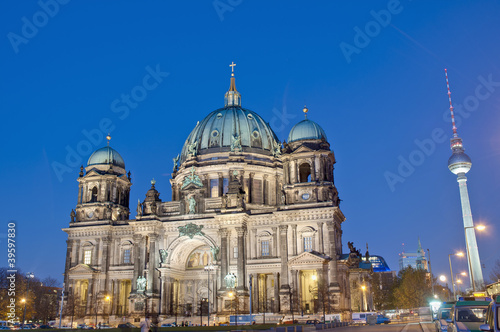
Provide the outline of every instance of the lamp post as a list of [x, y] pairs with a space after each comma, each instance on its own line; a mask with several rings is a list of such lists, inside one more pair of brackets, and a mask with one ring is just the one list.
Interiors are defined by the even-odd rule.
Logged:
[[473, 270], [471, 265], [471, 261], [469, 247], [467, 236], [467, 229], [471, 229], [470, 228], [479, 230], [480, 231], [484, 230], [486, 227], [483, 225], [480, 225], [476, 226], [468, 226], [464, 227], [465, 237], [466, 245], [466, 249], [467, 253], [468, 263], [470, 274], [470, 278], [473, 290], [474, 293], [476, 290], [476, 288], [474, 280]]
[[[109, 295], [108, 294], [105, 298], [106, 302], [107, 301], [109, 307], [110, 301], [111, 299]], [[110, 311], [107, 316], [108, 320], [107, 318], [107, 323], [109, 326], [109, 321]], [[109, 310], [111, 309], [110, 307]]]
[[29, 293], [30, 279], [34, 278], [34, 274], [30, 272], [29, 271], [26, 275], [27, 281], [27, 288], [26, 299], [23, 299], [22, 302], [24, 302], [23, 320], [22, 328], [24, 329], [25, 324], [26, 310], [27, 301]]
[[461, 257], [464, 255], [462, 252], [458, 252], [456, 253], [447, 255], [449, 256], [449, 258], [450, 272], [452, 285], [453, 289], [454, 300], [456, 300], [456, 293], [454, 280], [453, 275], [451, 260], [451, 256], [456, 256], [454, 255]]
[[364, 304], [365, 303], [364, 298], [366, 287], [367, 286], [363, 285], [361, 287], [362, 291], [361, 302], [361, 312], [365, 311]]
[[204, 267], [205, 271], [207, 271], [207, 305], [208, 307], [207, 312], [207, 326], [210, 326], [210, 272], [214, 270], [215, 269], [213, 265], [214, 264], [210, 264]]

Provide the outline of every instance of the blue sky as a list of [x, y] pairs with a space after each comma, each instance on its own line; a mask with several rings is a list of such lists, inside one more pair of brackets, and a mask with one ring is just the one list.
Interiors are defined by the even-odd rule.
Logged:
[[[280, 139], [286, 139], [292, 126], [303, 118], [302, 107], [308, 105], [310, 119], [323, 126], [336, 156], [335, 179], [347, 219], [343, 226], [343, 244], [351, 241], [363, 251], [368, 241], [371, 254], [383, 255], [393, 270], [398, 270], [398, 252], [416, 250], [418, 236], [424, 249], [430, 249], [434, 275], [449, 274], [448, 255], [465, 247], [458, 187], [455, 176], [448, 170], [450, 125], [444, 68], [448, 68], [453, 100], [459, 120], [459, 133], [473, 162], [468, 183], [474, 222], [486, 224], [488, 231], [476, 235], [486, 278], [497, 258], [499, 182], [500, 136], [500, 86], [499, 1], [432, 2], [428, 1], [297, 1], [275, 2], [239, 0], [194, 1], [84, 1], [2, 1], [0, 13], [1, 30], [0, 103], [4, 120], [1, 124], [0, 198], [4, 223], [0, 239], [5, 246], [8, 220], [17, 221], [17, 265], [42, 277], [50, 275], [62, 281], [67, 235], [60, 229], [68, 226], [70, 210], [76, 205], [79, 164], [84, 164], [93, 150], [105, 145], [104, 134], [111, 128], [112, 146], [119, 151], [132, 175], [131, 211], [138, 199], [143, 199], [153, 177], [163, 200], [170, 200], [169, 180], [173, 161], [196, 122], [223, 105], [223, 96], [229, 85], [230, 63], [235, 61], [236, 85], [242, 96], [242, 104], [268, 120]], [[465, 260], [454, 259], [454, 271], [466, 270]], [[144, 77], [156, 71], [156, 81], [148, 81], [145, 89]], [[137, 98], [128, 103], [122, 98], [132, 94]]]

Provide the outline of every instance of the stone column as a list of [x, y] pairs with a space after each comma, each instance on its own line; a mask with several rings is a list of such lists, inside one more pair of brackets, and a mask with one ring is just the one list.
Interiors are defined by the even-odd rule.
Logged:
[[74, 242], [76, 243], [75, 247], [76, 247], [75, 251], [74, 262], [75, 263], [74, 266], [78, 265], [80, 262], [81, 241], [82, 240], [78, 239]]
[[148, 266], [147, 289], [147, 293], [151, 294], [154, 293], [158, 293], [158, 285], [159, 279], [156, 272], [157, 272], [156, 268], [158, 263], [157, 262], [157, 250], [156, 250], [158, 238], [158, 234], [149, 234], [149, 261]]
[[219, 231], [219, 235], [221, 238], [220, 258], [221, 260], [221, 281], [222, 279], [221, 289], [225, 289], [226, 287], [225, 283], [223, 281], [228, 272], [228, 232], [226, 228], [221, 228]]
[[247, 290], [246, 275], [246, 252], [244, 242], [244, 238], [247, 229], [245, 225], [241, 227], [236, 227], [237, 237], [238, 254], [237, 267], [238, 279], [238, 283], [237, 290]]
[[296, 164], [295, 160], [291, 160], [290, 163], [290, 184], [292, 184], [297, 183], [297, 179]]
[[66, 262], [65, 263], [64, 282], [65, 288], [64, 290], [67, 295], [68, 292], [69, 285], [68, 282], [69, 276], [68, 274], [71, 267], [71, 256], [73, 249], [73, 240], [68, 239], [66, 242], [67, 242]]
[[272, 227], [273, 232], [272, 237], [273, 235], [273, 241], [272, 256], [274, 257], [278, 257], [278, 227]]
[[320, 253], [324, 253], [325, 252], [324, 247], [324, 241], [323, 226], [323, 222], [317, 222], [318, 230], [319, 246], [318, 250]]
[[280, 310], [280, 306], [279, 285], [279, 276], [277, 272], [275, 272], [273, 273], [274, 283], [274, 289], [275, 307], [273, 308], [273, 312], [279, 312]]
[[218, 175], [218, 196], [221, 197], [223, 196], [223, 174], [219, 172]]
[[87, 315], [91, 315], [92, 313], [92, 309], [95, 305], [95, 296], [98, 294], [93, 294], [94, 292], [94, 285], [95, 281], [92, 277], [92, 279], [88, 279], [87, 297], [86, 314]]
[[131, 284], [131, 292], [134, 293], [137, 291], [137, 281], [138, 277], [142, 275], [143, 265], [141, 268], [141, 256], [140, 258], [141, 245], [143, 241], [143, 236], [139, 234], [135, 234], [133, 237], [134, 244], [133, 253], [134, 269], [133, 274], [133, 278]]
[[289, 289], [288, 272], [288, 264], [287, 266], [288, 258], [287, 233], [288, 229], [288, 225], [279, 225], [280, 241], [280, 246], [281, 268], [281, 289]]
[[329, 285], [330, 289], [334, 287], [334, 288], [339, 289], [337, 274], [337, 251], [335, 237], [335, 229], [334, 224], [330, 223], [327, 226], [329, 237], [329, 255], [332, 259], [328, 262], [329, 278]]
[[293, 224], [291, 225], [292, 229], [292, 255], [295, 256], [297, 255], [297, 224]]
[[311, 160], [311, 166], [310, 164], [311, 174], [311, 182], [315, 182], [317, 180], [317, 176], [315, 167], [316, 161], [316, 156], [313, 156]]

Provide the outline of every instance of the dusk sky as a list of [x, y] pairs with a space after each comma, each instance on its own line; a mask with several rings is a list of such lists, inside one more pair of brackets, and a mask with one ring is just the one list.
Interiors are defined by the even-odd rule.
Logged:
[[[111, 146], [120, 153], [132, 175], [130, 206], [132, 220], [138, 199], [143, 200], [153, 177], [162, 200], [171, 200], [170, 182], [173, 162], [194, 126], [213, 110], [224, 106], [224, 94], [229, 87], [230, 63], [235, 62], [236, 87], [242, 96], [242, 106], [260, 114], [283, 142], [292, 127], [303, 118], [302, 108], [307, 105], [310, 119], [322, 125], [336, 157], [335, 180], [342, 201], [340, 206], [347, 219], [343, 224], [343, 251], [350, 240], [364, 253], [368, 241], [370, 253], [383, 256], [392, 270], [398, 270], [398, 252], [416, 250], [419, 237], [424, 249], [430, 249], [433, 275], [449, 274], [448, 254], [466, 250], [458, 184], [447, 166], [451, 129], [444, 69], [448, 69], [459, 134], [472, 161], [472, 170], [467, 174], [472, 213], [476, 224], [484, 224], [488, 229], [476, 235], [486, 281], [499, 255], [500, 149], [500, 2], [496, 1], [271, 1], [230, 0], [200, 1], [96, 1], [42, 0], [38, 1], [2, 1], [0, 13], [1, 41], [0, 85], [1, 131], [0, 198], [3, 223], [0, 235], [4, 256], [1, 266], [7, 266], [6, 239], [8, 221], [17, 222], [17, 266], [42, 278], [50, 276], [63, 280], [67, 235], [61, 229], [69, 225], [71, 209], [76, 208], [79, 168], [95, 149], [106, 145], [105, 135], [111, 132]], [[454, 272], [466, 271], [466, 259], [452, 258]], [[156, 79], [144, 83], [147, 74]]]

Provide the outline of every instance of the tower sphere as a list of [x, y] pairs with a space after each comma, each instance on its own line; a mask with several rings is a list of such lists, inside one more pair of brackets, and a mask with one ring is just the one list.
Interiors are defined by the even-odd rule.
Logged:
[[450, 171], [456, 175], [460, 174], [461, 173], [466, 173], [470, 170], [472, 163], [470, 157], [462, 151], [458, 152], [454, 152], [448, 161], [448, 167]]

